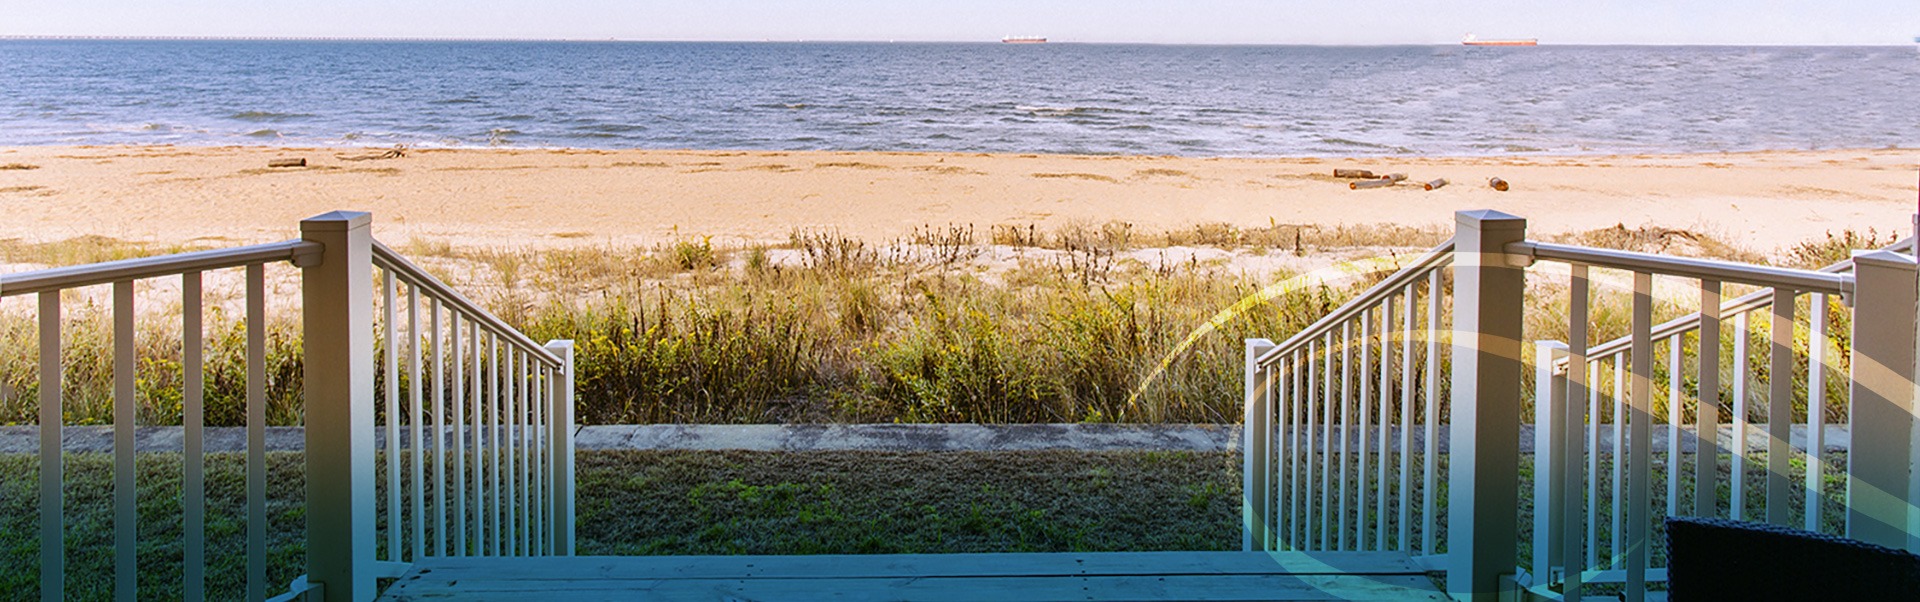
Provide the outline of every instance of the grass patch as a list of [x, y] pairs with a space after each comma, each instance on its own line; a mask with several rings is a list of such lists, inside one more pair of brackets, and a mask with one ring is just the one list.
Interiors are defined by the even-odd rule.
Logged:
[[[582, 452], [578, 456], [578, 552], [584, 555], [723, 554], [823, 554], [1234, 549], [1239, 539], [1238, 458], [1228, 453], [1126, 452], [970, 452], [936, 453], [823, 452]], [[112, 457], [105, 454], [69, 454], [66, 460], [68, 599], [106, 599], [112, 586]], [[142, 454], [139, 460], [141, 597], [177, 600], [181, 594], [182, 529], [179, 500], [180, 460], [178, 454]], [[0, 583], [11, 598], [32, 599], [38, 596], [37, 457], [0, 454]], [[232, 599], [244, 588], [246, 526], [243, 461], [239, 454], [211, 454], [208, 461], [208, 588], [214, 599]], [[269, 580], [274, 594], [304, 571], [304, 474], [301, 454], [269, 453]]]

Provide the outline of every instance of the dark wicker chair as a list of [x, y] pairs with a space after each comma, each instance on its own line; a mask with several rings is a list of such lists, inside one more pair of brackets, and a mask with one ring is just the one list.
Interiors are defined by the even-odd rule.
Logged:
[[1920, 601], [1920, 555], [1845, 538], [1765, 524], [1716, 519], [1675, 517], [1667, 518], [1669, 597], [1676, 602], [1715, 600], [1899, 600]]

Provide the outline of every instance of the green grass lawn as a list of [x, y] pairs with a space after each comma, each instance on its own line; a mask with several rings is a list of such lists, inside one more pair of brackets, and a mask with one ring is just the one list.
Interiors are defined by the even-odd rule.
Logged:
[[[578, 454], [579, 553], [587, 555], [901, 553], [1140, 550], [1224, 550], [1239, 546], [1239, 458], [1231, 453], [1132, 452], [582, 452]], [[112, 457], [101, 453], [67, 455], [67, 595], [74, 600], [107, 599], [112, 585]], [[139, 458], [141, 599], [177, 599], [180, 595], [182, 536], [179, 500], [180, 462], [178, 454], [144, 454]], [[0, 455], [0, 599], [38, 599], [37, 457], [21, 455]], [[244, 460], [237, 454], [211, 454], [208, 463], [208, 589], [218, 599], [237, 599], [245, 572]], [[276, 592], [304, 571], [303, 468], [298, 454], [269, 454], [269, 578]]]
[[[1022, 452], [758, 452], [596, 451], [578, 453], [578, 552], [583, 555], [836, 554], [1237, 549], [1240, 536], [1240, 461], [1237, 453], [1028, 451]], [[105, 599], [112, 580], [112, 457], [104, 454], [67, 455], [68, 591], [70, 599]], [[143, 454], [140, 458], [140, 582], [143, 599], [177, 599], [181, 580], [180, 460], [178, 454]], [[0, 454], [0, 599], [34, 599], [38, 597], [37, 457]], [[237, 598], [246, 566], [242, 458], [236, 454], [211, 454], [208, 463], [208, 551], [210, 591], [219, 599]], [[300, 455], [269, 453], [269, 575], [276, 591], [304, 571], [304, 481]], [[1828, 454], [1821, 516], [1827, 532], [1841, 531], [1844, 454]], [[1746, 465], [1746, 502], [1749, 519], [1764, 519], [1764, 457], [1756, 456]], [[1521, 565], [1531, 556], [1531, 488], [1520, 499]], [[1656, 515], [1664, 510], [1664, 454], [1655, 454], [1652, 479]], [[1717, 496], [1726, 507], [1729, 457], [1722, 455]], [[1603, 519], [1598, 539], [1602, 556], [1613, 553], [1609, 519]], [[1653, 565], [1664, 563], [1663, 527], [1654, 524]], [[1797, 493], [1788, 500], [1797, 526], [1805, 498]], [[1795, 457], [1789, 476], [1797, 486], [1805, 463]], [[1690, 507], [1694, 492], [1683, 478], [1681, 507]], [[1531, 480], [1531, 456], [1522, 460], [1522, 481]], [[1603, 496], [1598, 509], [1607, 517], [1613, 501]], [[1680, 468], [1690, 478], [1693, 458], [1687, 455]], [[1600, 477], [1606, 483], [1612, 466], [1603, 460]], [[1444, 481], [1436, 510], [1445, 513]]]

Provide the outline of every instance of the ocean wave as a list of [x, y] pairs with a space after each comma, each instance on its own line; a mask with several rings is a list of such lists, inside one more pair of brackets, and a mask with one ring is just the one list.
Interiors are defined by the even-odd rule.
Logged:
[[260, 138], [279, 138], [284, 137], [282, 133], [273, 129], [259, 129], [242, 134], [247, 137]]
[[1034, 115], [1045, 116], [1055, 116], [1111, 114], [1149, 115], [1149, 111], [1097, 106], [1055, 106], [1033, 105], [1014, 105], [1014, 110]]
[[1405, 147], [1387, 144], [1368, 142], [1337, 137], [1322, 137], [1317, 140], [1322, 143], [1340, 147], [1360, 148], [1386, 151], [1403, 154], [1409, 154], [1414, 151]]
[[228, 118], [242, 121], [272, 123], [317, 117], [313, 114], [303, 113], [286, 113], [266, 111], [241, 111], [230, 114]]

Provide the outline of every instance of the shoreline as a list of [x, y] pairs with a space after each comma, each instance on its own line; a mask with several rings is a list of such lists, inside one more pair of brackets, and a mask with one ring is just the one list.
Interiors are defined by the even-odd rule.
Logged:
[[[782, 242], [795, 229], [827, 230], [875, 241], [907, 236], [917, 227], [949, 225], [1047, 227], [1123, 222], [1150, 233], [1219, 223], [1248, 228], [1276, 225], [1448, 227], [1454, 210], [1491, 207], [1531, 219], [1531, 231], [1548, 235], [1625, 225], [1686, 229], [1708, 233], [1765, 254], [1831, 231], [1906, 231], [1914, 208], [1914, 149], [1875, 149], [1530, 156], [1295, 157], [1268, 158], [853, 151], [600, 150], [572, 148], [410, 149], [400, 158], [374, 158], [387, 147], [109, 145], [0, 147], [0, 200], [13, 218], [0, 225], [0, 237], [40, 243], [88, 235], [143, 242], [256, 242], [289, 238], [303, 217], [340, 208], [373, 211], [377, 236], [392, 245], [418, 239], [461, 246], [565, 247], [656, 244], [692, 238], [727, 244]], [[1336, 167], [1407, 173], [1409, 181], [1389, 189], [1353, 191], [1329, 174]], [[271, 158], [306, 158], [305, 168], [268, 168]], [[1485, 186], [1489, 176], [1506, 178], [1514, 188], [1502, 194]], [[1415, 183], [1445, 177], [1450, 185], [1427, 193]]]

